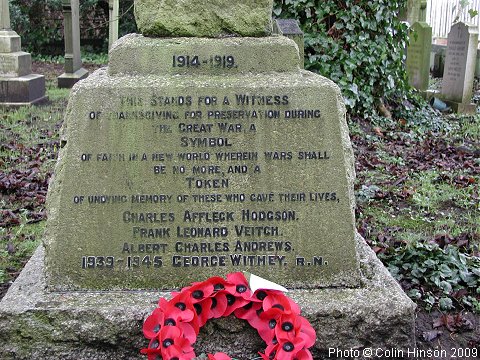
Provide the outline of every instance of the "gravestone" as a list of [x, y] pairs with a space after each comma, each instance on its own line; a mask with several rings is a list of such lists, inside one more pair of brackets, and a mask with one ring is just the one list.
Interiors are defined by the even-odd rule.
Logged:
[[430, 62], [430, 57], [432, 45], [432, 29], [426, 22], [415, 22], [411, 28], [410, 38], [410, 42], [407, 48], [407, 56], [406, 65], [409, 82], [410, 85], [418, 90], [422, 93], [425, 94], [428, 89], [429, 84]]
[[[149, 36], [130, 34], [118, 40], [111, 49], [108, 68], [100, 69], [73, 88], [66, 113], [62, 148], [48, 194], [48, 221], [44, 242], [0, 305], [0, 357], [13, 353], [15, 358], [70, 359], [136, 359], [143, 343], [140, 324], [160, 296], [167, 295], [159, 290], [174, 289], [233, 271], [247, 271], [292, 288], [289, 295], [301, 305], [303, 313], [317, 330], [318, 341], [313, 351], [315, 359], [328, 353], [329, 347], [344, 351], [368, 346], [405, 348], [414, 347], [414, 306], [365, 243], [354, 227], [354, 160], [347, 129], [345, 108], [339, 88], [330, 80], [302, 69], [297, 44], [284, 36], [272, 36], [271, 3], [231, 1], [206, 5], [202, 0], [183, 1], [181, 8], [158, 1], [136, 0], [136, 20]], [[253, 348], [255, 334], [237, 326], [229, 319], [212, 323], [208, 337], [198, 340], [197, 354], [211, 345], [238, 357], [259, 351]], [[184, 37], [186, 29], [196, 35], [195, 25], [201, 37]], [[173, 31], [176, 18], [179, 34]]]
[[452, 26], [448, 36], [447, 49], [443, 77], [441, 94], [444, 101], [453, 108], [454, 111], [461, 113], [476, 113], [476, 105], [471, 103], [474, 76], [475, 72], [478, 41], [478, 26], [459, 22]]
[[113, 44], [118, 38], [119, 16], [119, 0], [109, 0], [109, 42], [108, 49], [110, 50]]
[[65, 72], [57, 78], [58, 87], [63, 88], [70, 88], [77, 82], [87, 77], [88, 75], [88, 71], [82, 67], [82, 64], [80, 48], [80, 36], [79, 13], [79, 0], [62, 0], [62, 5], [64, 17], [64, 31], [65, 53]]
[[32, 74], [31, 65], [31, 57], [29, 53], [21, 51], [21, 40], [19, 35], [11, 29], [9, 7], [8, 0], [0, 0], [0, 101], [0, 105], [12, 106], [27, 105], [38, 103], [45, 100], [45, 80], [43, 75]]

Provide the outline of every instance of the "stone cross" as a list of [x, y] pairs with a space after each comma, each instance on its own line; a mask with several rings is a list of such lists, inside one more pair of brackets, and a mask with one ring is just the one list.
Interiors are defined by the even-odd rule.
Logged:
[[173, 1], [169, 0], [135, 0], [135, 16], [138, 29], [143, 35], [154, 37], [163, 36], [207, 37], [212, 38], [232, 35], [256, 37], [270, 35], [272, 31], [272, 19], [271, 15], [273, 4], [273, 0], [212, 1], [194, 0]]
[[119, 0], [109, 0], [109, 40], [108, 47], [109, 51], [110, 49], [113, 44], [118, 38], [119, 16]]
[[0, 19], [0, 30], [9, 30], [10, 28], [10, 19], [9, 8], [9, 4], [8, 0], [1, 0], [1, 5], [0, 10], [1, 8]]

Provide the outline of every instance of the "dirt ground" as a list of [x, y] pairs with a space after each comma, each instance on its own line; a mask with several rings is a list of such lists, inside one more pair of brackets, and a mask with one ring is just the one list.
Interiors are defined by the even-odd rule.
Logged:
[[[480, 357], [473, 357], [471, 351], [464, 349], [476, 349], [480, 356], [480, 316], [472, 313], [463, 313], [459, 314], [455, 313], [443, 314], [437, 311], [427, 312], [420, 309], [416, 315], [416, 328], [417, 350], [431, 350], [432, 356], [420, 357], [416, 359], [471, 359]], [[32, 66], [33, 73], [45, 74], [47, 82], [51, 84], [56, 82], [56, 77], [62, 73], [64, 68], [62, 64], [58, 64], [34, 62]], [[0, 299], [4, 296], [8, 288], [9, 284], [0, 284]], [[87, 64], [83, 66], [91, 72], [100, 66]]]

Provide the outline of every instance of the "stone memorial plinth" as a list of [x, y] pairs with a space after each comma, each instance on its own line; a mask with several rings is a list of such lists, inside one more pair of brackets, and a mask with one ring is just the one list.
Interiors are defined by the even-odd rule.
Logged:
[[[202, 32], [207, 24], [200, 25], [202, 37], [156, 37], [131, 34], [117, 41], [110, 51], [109, 67], [99, 70], [73, 87], [66, 114], [62, 148], [48, 194], [48, 221], [44, 242], [0, 305], [0, 357], [20, 359], [35, 357], [45, 359], [136, 359], [142, 344], [141, 323], [163, 292], [234, 271], [248, 271], [292, 289], [291, 294], [317, 331], [318, 341], [313, 351], [315, 359], [328, 353], [328, 348], [396, 347], [402, 349], [414, 346], [414, 306], [354, 229], [354, 161], [345, 118], [345, 108], [339, 89], [331, 80], [301, 69], [298, 47], [294, 41], [282, 36], [209, 38]], [[210, 322], [209, 336], [201, 335], [196, 345], [197, 354], [212, 347], [243, 359], [263, 348], [252, 331], [228, 318]], [[243, 6], [251, 7], [250, 15], [265, 12], [257, 28], [269, 32], [271, 5], [267, 15], [261, 3], [244, 5], [232, 0], [224, 3], [227, 18]], [[169, 16], [157, 16], [150, 20], [160, 30], [182, 11], [191, 15], [191, 8], [172, 8]], [[150, 14], [151, 8], [141, 8], [147, 1], [137, 1], [137, 20]], [[230, 35], [246, 23], [239, 15], [237, 24], [228, 23]], [[207, 17], [202, 20], [218, 30], [214, 20]], [[205, 2], [190, 1], [198, 11]]]
[[146, 288], [172, 289], [205, 278], [240, 270], [247, 270], [290, 287], [360, 286], [359, 265], [355, 249], [352, 192], [354, 175], [352, 154], [339, 89], [328, 80], [300, 70], [298, 50], [294, 43], [285, 37], [211, 39], [207, 38], [149, 38], [138, 35], [129, 35], [119, 40], [111, 50], [109, 68], [92, 75], [75, 89], [68, 109], [66, 142], [50, 193], [49, 224], [45, 240], [48, 283], [53, 290]]
[[407, 49], [407, 56], [406, 65], [409, 82], [409, 84], [420, 92], [424, 97], [429, 86], [430, 62], [430, 56], [432, 44], [432, 29], [426, 22], [417, 22], [411, 28], [412, 32], [410, 38], [410, 42]]
[[478, 42], [478, 26], [460, 22], [453, 25], [449, 33], [443, 77], [441, 94], [444, 101], [455, 111], [461, 113], [476, 113], [476, 105], [471, 102], [473, 90], [473, 85], [476, 63], [476, 58]]
[[45, 80], [43, 75], [32, 74], [31, 65], [31, 54], [21, 51], [21, 40], [19, 35], [10, 28], [10, 20], [8, 0], [1, 0], [0, 27], [0, 105], [12, 106], [31, 105], [45, 100]]

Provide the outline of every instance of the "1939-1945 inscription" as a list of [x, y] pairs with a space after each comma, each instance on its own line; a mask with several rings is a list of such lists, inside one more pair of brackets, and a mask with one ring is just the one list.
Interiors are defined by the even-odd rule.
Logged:
[[[287, 266], [286, 256], [281, 254], [294, 252], [294, 235], [285, 224], [302, 221], [298, 211], [288, 206], [309, 203], [339, 203], [341, 199], [334, 188], [319, 189], [305, 188], [300, 184], [291, 192], [236, 192], [233, 187], [237, 188], [251, 176], [258, 176], [260, 188], [262, 178], [268, 171], [264, 164], [287, 169], [302, 161], [307, 168], [321, 165], [327, 172], [332, 154], [328, 148], [316, 148], [307, 143], [297, 145], [293, 151], [288, 142], [260, 151], [242, 151], [241, 140], [258, 136], [258, 121], [279, 121], [278, 125], [295, 120], [295, 126], [302, 126], [307, 121], [323, 121], [320, 109], [294, 108], [288, 94], [257, 95], [244, 94], [200, 96], [186, 95], [161, 95], [153, 92], [149, 98], [122, 96], [117, 99], [117, 111], [107, 112], [92, 109], [86, 116], [92, 122], [104, 120], [115, 123], [142, 121], [150, 122], [152, 132], [159, 137], [173, 138], [177, 152], [161, 148], [141, 153], [111, 153], [100, 151], [82, 153], [78, 161], [87, 166], [100, 163], [108, 170], [108, 164], [120, 162], [127, 166], [135, 162], [146, 168], [156, 177], [179, 175], [180, 182], [176, 192], [143, 194], [110, 194], [78, 193], [73, 196], [71, 203], [82, 206], [183, 204], [187, 210], [172, 212], [140, 212], [119, 209], [117, 218], [111, 218], [113, 222], [131, 225], [124, 243], [110, 254], [79, 254], [79, 266], [88, 270], [107, 270], [117, 267], [129, 269], [141, 268], [182, 267], [267, 266]], [[204, 64], [233, 67], [235, 62], [232, 56], [217, 56], [204, 60], [194, 56], [181, 56], [173, 57], [173, 66], [200, 66]], [[320, 254], [313, 254], [310, 258], [295, 256], [293, 266], [327, 266], [329, 261]], [[195, 211], [195, 204], [234, 204], [235, 211]]]

